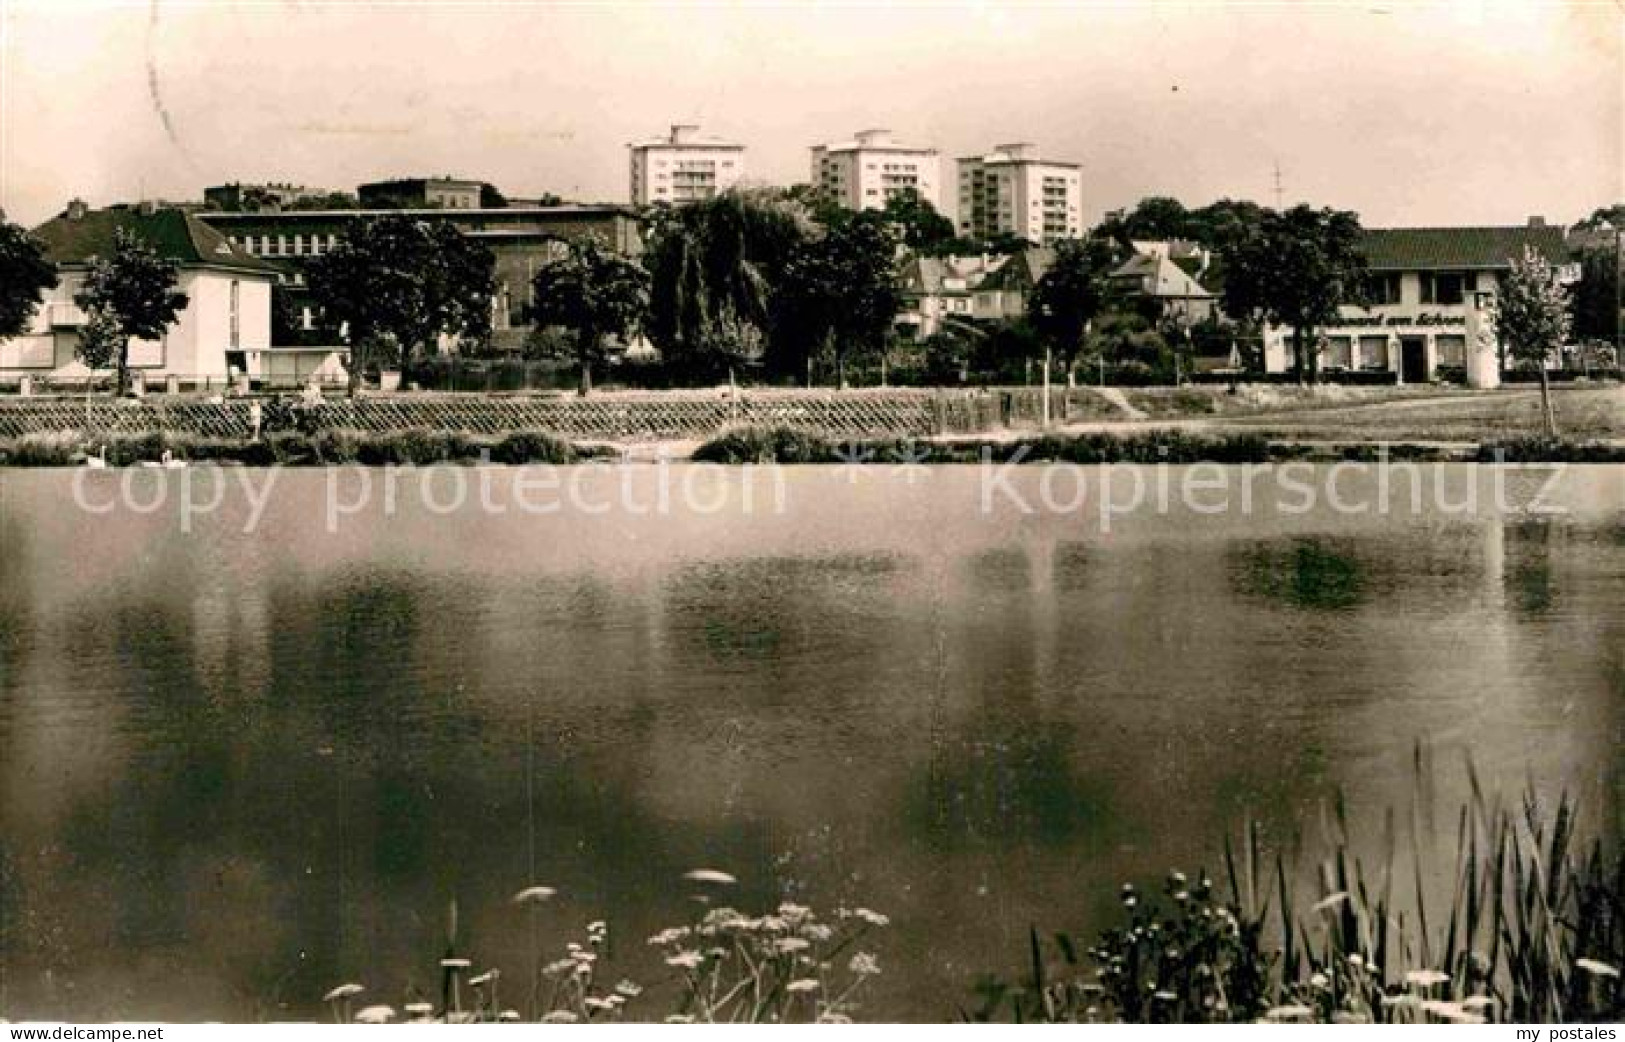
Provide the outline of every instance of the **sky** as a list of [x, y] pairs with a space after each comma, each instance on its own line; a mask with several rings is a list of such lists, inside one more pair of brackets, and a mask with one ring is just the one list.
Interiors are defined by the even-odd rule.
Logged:
[[363, 180], [442, 174], [486, 180], [517, 197], [552, 192], [577, 201], [627, 200], [627, 144], [683, 122], [746, 144], [751, 179], [783, 184], [807, 180], [808, 146], [875, 126], [941, 149], [949, 185], [952, 159], [1018, 140], [1083, 167], [1085, 221], [1153, 194], [1199, 205], [1224, 196], [1355, 209], [1367, 226], [1519, 223], [1532, 214], [1568, 223], [1625, 196], [1625, 0], [1564, 5], [1478, 2], [1021, 4], [1000, 2], [787, 4], [189, 2], [97, 3], [0, 0], [0, 205], [12, 221], [35, 226], [77, 195], [96, 205], [147, 198], [197, 199], [209, 183], [275, 180], [350, 191]]

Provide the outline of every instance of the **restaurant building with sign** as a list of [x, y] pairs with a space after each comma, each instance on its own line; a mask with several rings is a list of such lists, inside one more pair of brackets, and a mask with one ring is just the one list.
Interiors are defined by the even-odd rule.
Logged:
[[[1529, 246], [1554, 266], [1568, 262], [1564, 229], [1532, 217], [1524, 226], [1366, 229], [1363, 247], [1370, 275], [1369, 303], [1339, 307], [1340, 322], [1320, 330], [1320, 371], [1330, 378], [1352, 373], [1403, 383], [1421, 383], [1439, 379], [1462, 381], [1478, 386], [1495, 386], [1505, 363], [1487, 309], [1512, 263]], [[1273, 327], [1265, 333], [1265, 365], [1267, 372], [1284, 373], [1292, 369], [1291, 329]]]

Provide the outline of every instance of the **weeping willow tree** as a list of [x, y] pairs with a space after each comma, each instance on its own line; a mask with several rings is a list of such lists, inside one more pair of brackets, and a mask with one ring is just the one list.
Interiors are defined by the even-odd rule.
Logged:
[[762, 360], [768, 340], [774, 288], [790, 258], [811, 233], [811, 220], [804, 206], [768, 190], [735, 189], [685, 207], [658, 211], [653, 219], [646, 262], [652, 278], [648, 332], [676, 379], [698, 382], [718, 379]]

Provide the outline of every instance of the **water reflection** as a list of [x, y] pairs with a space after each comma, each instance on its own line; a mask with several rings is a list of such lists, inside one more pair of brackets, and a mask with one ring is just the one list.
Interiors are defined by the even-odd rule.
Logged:
[[1349, 610], [1361, 604], [1368, 579], [1348, 540], [1294, 539], [1283, 545], [1278, 543], [1256, 544], [1238, 549], [1239, 586], [1244, 592], [1269, 599], [1282, 601], [1295, 608], [1323, 611]]
[[1088, 930], [1121, 880], [1217, 862], [1224, 830], [1250, 814], [1280, 843], [1334, 791], [1370, 807], [1401, 800], [1411, 743], [1425, 737], [1508, 784], [1576, 782], [1600, 816], [1625, 823], [1620, 755], [1625, 684], [1625, 529], [1612, 514], [1545, 523], [1278, 519], [1219, 529], [1160, 518], [1106, 539], [1065, 521], [989, 520], [935, 508], [965, 489], [903, 490], [887, 505], [871, 490], [831, 481], [808, 519], [717, 529], [713, 520], [407, 519], [367, 540], [296, 539], [300, 516], [251, 541], [226, 522], [188, 541], [149, 518], [130, 518], [132, 553], [101, 553], [48, 476], [0, 476], [0, 938], [10, 1016], [209, 1018], [312, 1015], [316, 996], [340, 979], [365, 979], [385, 1001], [413, 987], [431, 989], [453, 899], [462, 943], [505, 970], [529, 965], [528, 931], [516, 928], [507, 896], [533, 882], [560, 887], [542, 929], [555, 947], [589, 918], [611, 918], [619, 971], [658, 983], [641, 937], [688, 914], [677, 877], [702, 863], [732, 870], [748, 906], [788, 897], [884, 907], [897, 923], [874, 1016], [948, 1017], [978, 971], [1018, 962], [1027, 923]]

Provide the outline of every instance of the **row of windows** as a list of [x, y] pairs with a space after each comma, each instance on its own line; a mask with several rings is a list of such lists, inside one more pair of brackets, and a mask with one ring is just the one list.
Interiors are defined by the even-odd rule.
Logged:
[[[1466, 293], [1477, 290], [1477, 274], [1469, 272], [1421, 272], [1420, 277], [1420, 303], [1447, 306], [1464, 304]], [[1368, 294], [1371, 305], [1397, 305], [1403, 303], [1401, 274], [1395, 273], [1377, 273], [1368, 277]]]
[[[671, 165], [679, 169], [700, 165], [709, 167], [714, 166], [719, 162], [723, 168], [732, 168], [735, 164], [733, 160], [697, 159], [689, 159], [687, 160], [670, 160]], [[665, 168], [668, 164], [667, 160], [656, 159], [652, 161], [653, 167], [657, 169]]]
[[[1390, 340], [1386, 335], [1358, 336], [1339, 335], [1328, 337], [1323, 356], [1324, 364], [1330, 368], [1389, 369]], [[1434, 336], [1437, 367], [1460, 367], [1466, 364], [1466, 336], [1461, 334], [1439, 334]]]
[[337, 236], [331, 233], [325, 236], [297, 234], [290, 236], [280, 234], [274, 236], [268, 235], [228, 236], [228, 241], [235, 247], [239, 247], [254, 256], [314, 256], [335, 249]]

